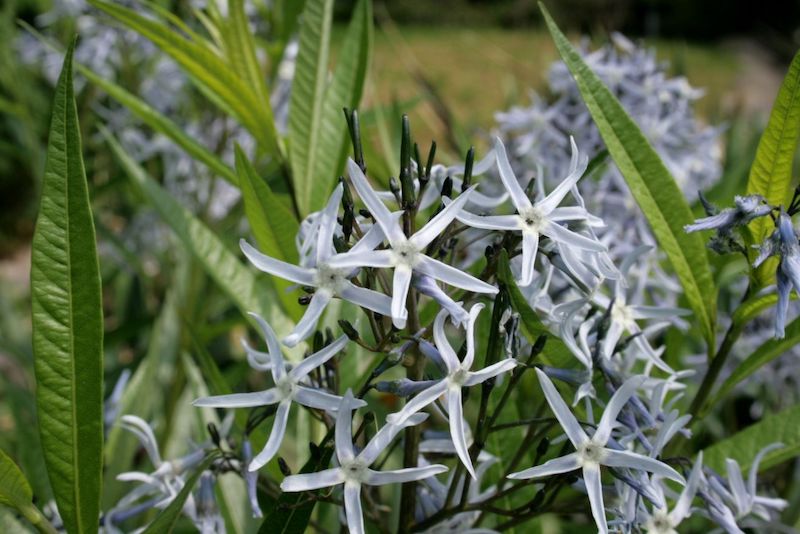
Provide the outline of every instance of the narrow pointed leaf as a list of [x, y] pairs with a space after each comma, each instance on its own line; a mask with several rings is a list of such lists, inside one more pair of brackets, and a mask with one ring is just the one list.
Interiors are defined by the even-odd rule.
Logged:
[[101, 486], [103, 431], [103, 322], [100, 279], [93, 222], [81, 152], [81, 141], [72, 85], [72, 49], [70, 47], [56, 88], [41, 203], [33, 243], [31, 277], [33, 340], [39, 423], [45, 462], [57, 505], [67, 531], [71, 533], [97, 532]]
[[716, 292], [702, 236], [697, 233], [687, 234], [683, 228], [695, 219], [681, 191], [658, 155], [616, 98], [584, 61], [555, 23], [545, 8], [540, 4], [546, 22], [560, 55], [572, 74], [609, 152], [623, 175], [631, 192], [645, 215], [662, 249], [666, 254], [683, 287], [687, 299], [698, 321], [709, 346], [713, 346], [716, 311]]
[[299, 49], [291, 93], [288, 124], [289, 136], [289, 154], [296, 201], [302, 216], [321, 208], [327, 195], [334, 187], [337, 171], [330, 169], [322, 175], [314, 175], [317, 168], [316, 159], [319, 155], [319, 146], [323, 137], [322, 124], [325, 88], [327, 81], [330, 38], [332, 18], [333, 0], [308, 0], [302, 14], [299, 38]]
[[[792, 170], [794, 157], [800, 137], [800, 51], [793, 59], [774, 103], [767, 126], [760, 140], [750, 172], [746, 192], [750, 194], [762, 194], [770, 204], [788, 206], [792, 195]], [[775, 227], [768, 218], [759, 218], [750, 223], [749, 228], [754, 244], [761, 243]], [[762, 286], [774, 283], [776, 260], [770, 260], [763, 263], [756, 271], [756, 278]]]
[[0, 449], [0, 505], [7, 506], [15, 509], [42, 532], [55, 532], [54, 528], [49, 524], [36, 507], [32, 503], [33, 493], [27, 480], [16, 464]]

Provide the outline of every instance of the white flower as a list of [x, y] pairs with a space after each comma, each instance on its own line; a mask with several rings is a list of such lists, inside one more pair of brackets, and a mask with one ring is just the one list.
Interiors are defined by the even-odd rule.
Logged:
[[447, 471], [447, 466], [436, 465], [379, 472], [369, 468], [390, 444], [399, 432], [406, 427], [416, 425], [427, 419], [427, 414], [419, 414], [406, 420], [403, 425], [385, 425], [375, 435], [360, 453], [356, 454], [352, 439], [352, 410], [359, 406], [349, 389], [342, 399], [338, 411], [335, 430], [335, 447], [339, 466], [314, 473], [292, 475], [285, 478], [280, 485], [284, 492], [306, 491], [344, 484], [344, 501], [347, 524], [351, 534], [361, 534], [365, 532], [360, 497], [361, 485], [382, 485], [420, 480]]
[[472, 227], [491, 230], [522, 231], [522, 269], [520, 285], [527, 286], [533, 281], [535, 260], [539, 244], [540, 235], [544, 235], [555, 241], [583, 251], [606, 252], [606, 247], [598, 241], [571, 231], [557, 223], [578, 220], [590, 220], [591, 216], [581, 207], [557, 207], [581, 177], [587, 166], [587, 158], [578, 154], [577, 146], [572, 142], [573, 154], [569, 175], [549, 194], [535, 203], [531, 202], [520, 185], [509, 162], [501, 139], [495, 138], [495, 149], [500, 177], [517, 211], [516, 215], [502, 215], [478, 216], [463, 210], [459, 211], [457, 217], [462, 223]]
[[693, 467], [686, 485], [678, 497], [672, 510], [668, 509], [662, 486], [658, 483], [651, 484], [651, 489], [656, 489], [655, 494], [659, 507], [644, 520], [646, 530], [650, 534], [678, 534], [676, 528], [685, 518], [689, 516], [691, 504], [698, 490], [702, 473], [702, 451], [700, 451]]
[[[283, 341], [288, 346], [293, 346], [305, 339], [312, 333], [323, 311], [333, 297], [340, 298], [383, 315], [388, 315], [391, 310], [391, 300], [381, 293], [354, 285], [349, 279], [353, 276], [352, 269], [333, 267], [329, 263], [334, 251], [333, 246], [333, 236], [336, 226], [336, 213], [343, 193], [342, 184], [338, 185], [320, 216], [320, 222], [317, 229], [316, 262], [315, 267], [300, 267], [273, 258], [261, 253], [244, 240], [240, 240], [240, 247], [250, 262], [260, 270], [307, 287], [314, 287], [315, 291], [304, 315], [293, 330]], [[354, 254], [363, 249], [371, 249], [378, 245], [382, 238], [379, 228], [373, 228], [351, 250]]]
[[[286, 430], [290, 407], [293, 401], [306, 407], [330, 411], [334, 411], [339, 404], [341, 397], [305, 385], [308, 375], [315, 369], [329, 360], [347, 345], [348, 339], [344, 335], [319, 351], [306, 358], [287, 372], [287, 366], [282, 356], [276, 336], [269, 325], [259, 316], [252, 314], [266, 339], [271, 360], [270, 370], [275, 384], [272, 388], [259, 392], [243, 393], [206, 397], [195, 400], [193, 404], [199, 407], [230, 408], [246, 408], [278, 404], [270, 436], [262, 451], [253, 459], [248, 468], [251, 472], [257, 470], [270, 461], [278, 451]], [[367, 405], [362, 400], [354, 401], [355, 406]]]
[[458, 212], [470, 196], [472, 189], [465, 192], [432, 219], [412, 236], [406, 237], [402, 230], [397, 217], [392, 215], [369, 184], [364, 174], [355, 162], [350, 159], [348, 163], [349, 175], [356, 190], [390, 244], [390, 248], [382, 250], [351, 250], [346, 253], [337, 255], [330, 258], [329, 264], [338, 269], [351, 269], [363, 267], [394, 268], [391, 308], [392, 323], [399, 329], [404, 328], [407, 319], [406, 300], [413, 273], [419, 273], [472, 292], [493, 294], [497, 292], [497, 288], [453, 267], [443, 263], [426, 255], [424, 249], [439, 236], [455, 218]]
[[645, 379], [641, 376], [632, 377], [623, 383], [610, 399], [593, 435], [589, 437], [571, 412], [550, 380], [542, 371], [536, 369], [542, 389], [549, 405], [576, 451], [561, 457], [549, 460], [543, 464], [509, 475], [513, 479], [525, 479], [543, 477], [572, 471], [581, 468], [593, 515], [599, 531], [604, 534], [608, 532], [603, 501], [600, 466], [621, 467], [647, 471], [685, 484], [683, 477], [671, 467], [659, 461], [628, 450], [617, 450], [606, 447], [617, 419], [619, 413]]
[[476, 372], [470, 371], [474, 359], [475, 351], [474, 328], [478, 315], [483, 308], [483, 304], [475, 304], [470, 311], [466, 334], [467, 349], [463, 361], [459, 361], [457, 354], [446, 338], [444, 326], [448, 313], [443, 309], [436, 317], [433, 330], [435, 343], [447, 372], [446, 376], [418, 394], [406, 404], [402, 410], [387, 416], [387, 422], [391, 424], [401, 424], [414, 414], [433, 402], [442, 395], [446, 393], [451, 437], [458, 456], [472, 477], [477, 478], [468, 452], [466, 430], [464, 424], [461, 387], [471, 387], [512, 369], [517, 365], [516, 359], [508, 358]]

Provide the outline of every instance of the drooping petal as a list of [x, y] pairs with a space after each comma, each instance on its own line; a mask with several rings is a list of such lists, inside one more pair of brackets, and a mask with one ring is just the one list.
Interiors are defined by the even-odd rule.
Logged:
[[777, 286], [777, 293], [778, 299], [775, 311], [775, 330], [774, 337], [777, 339], [783, 339], [785, 336], [785, 327], [791, 291], [791, 284], [789, 278], [779, 269], [776, 274]]
[[394, 269], [392, 294], [391, 313], [392, 321], [395, 327], [399, 329], [405, 328], [407, 317], [406, 302], [413, 272], [410, 268], [400, 265]]
[[556, 222], [575, 221], [585, 221], [589, 226], [598, 227], [604, 227], [605, 223], [602, 219], [591, 214], [585, 208], [577, 206], [556, 207], [549, 215], [548, 218], [552, 221]]
[[528, 287], [533, 281], [535, 273], [535, 261], [538, 250], [539, 238], [539, 234], [532, 232], [523, 232], [522, 237], [522, 264], [521, 277], [517, 284], [521, 287]]
[[686, 485], [675, 504], [673, 509], [669, 514], [672, 524], [676, 526], [689, 515], [691, 504], [699, 487], [702, 471], [703, 451], [700, 451], [695, 462]]
[[517, 361], [512, 358], [507, 358], [478, 371], [469, 373], [469, 377], [465, 383], [466, 386], [473, 386], [513, 369], [518, 365]]
[[617, 390], [611, 398], [603, 413], [600, 421], [592, 439], [597, 443], [606, 444], [609, 439], [619, 413], [636, 391], [642, 384], [646, 378], [645, 376], [633, 376], [625, 381]]
[[120, 419], [121, 426], [136, 435], [154, 466], [158, 467], [163, 462], [159, 451], [157, 442], [150, 425], [140, 417], [133, 415], [123, 415]]
[[419, 262], [414, 268], [422, 273], [444, 282], [452, 286], [478, 293], [494, 294], [498, 291], [496, 287], [482, 281], [467, 273], [427, 256], [419, 255]]
[[344, 505], [348, 529], [351, 534], [364, 534], [365, 530], [360, 496], [361, 486], [358, 482], [348, 482], [345, 483], [344, 492]]
[[251, 312], [249, 315], [254, 319], [266, 341], [270, 358], [270, 370], [274, 380], [279, 380], [285, 373], [285, 364], [276, 335], [269, 324], [261, 317], [257, 314]]
[[469, 314], [445, 292], [440, 288], [434, 279], [428, 276], [416, 273], [412, 280], [412, 285], [421, 293], [433, 298], [439, 305], [449, 313], [453, 324], [458, 325], [465, 323], [469, 320]]
[[402, 423], [396, 424], [387, 424], [380, 428], [378, 431], [359, 454], [357, 458], [367, 465], [371, 465], [378, 457], [391, 443], [400, 431], [408, 427], [415, 426], [425, 421], [428, 417], [428, 413], [417, 413], [405, 419]]
[[342, 335], [333, 342], [303, 360], [292, 369], [289, 374], [295, 381], [299, 381], [310, 373], [314, 369], [322, 365], [342, 350], [347, 345], [349, 340], [346, 335]]
[[358, 250], [335, 255], [328, 259], [328, 265], [335, 268], [352, 269], [367, 267], [387, 268], [393, 266], [393, 258], [392, 251], [388, 250]]
[[343, 186], [340, 182], [333, 192], [327, 204], [321, 213], [317, 239], [316, 256], [316, 264], [319, 265], [332, 255], [333, 249], [333, 236], [337, 225], [336, 216], [343, 193]]
[[[298, 385], [294, 393], [294, 401], [302, 405], [312, 408], [324, 410], [330, 412], [337, 412], [342, 398], [340, 397], [319, 389]], [[367, 406], [366, 402], [360, 399], [354, 399], [350, 406], [354, 408], [359, 408]]]
[[353, 459], [355, 455], [352, 439], [352, 403], [355, 400], [349, 388], [340, 402], [337, 414], [335, 426], [335, 444], [336, 454], [340, 464]]
[[557, 223], [552, 222], [541, 229], [541, 233], [556, 241], [585, 250], [597, 252], [607, 252], [607, 247], [600, 242], [572, 231]]
[[494, 146], [500, 178], [509, 194], [512, 202], [520, 213], [532, 207], [531, 202], [525, 194], [517, 179], [509, 162], [505, 148], [502, 141], [499, 137], [495, 137]]
[[[518, 216], [514, 215], [490, 215], [484, 216], [473, 214], [463, 209], [457, 214], [457, 219], [464, 225], [474, 228], [490, 230], [507, 231], [519, 230]], [[448, 198], [442, 198], [445, 205], [451, 202]]]
[[588, 441], [588, 437], [566, 404], [563, 400], [553, 384], [544, 372], [537, 368], [536, 372], [539, 379], [540, 385], [552, 410], [572, 444], [577, 448], [583, 443]]
[[247, 393], [239, 393], [224, 395], [205, 397], [195, 400], [192, 404], [197, 407], [232, 408], [243, 408], [263, 406], [275, 404], [281, 401], [281, 396], [275, 387], [264, 391]]
[[286, 399], [280, 403], [274, 416], [272, 429], [269, 437], [262, 451], [253, 459], [248, 468], [249, 471], [256, 471], [265, 465], [277, 454], [286, 431], [287, 424], [291, 400]]
[[337, 485], [343, 483], [345, 479], [344, 474], [341, 468], [337, 467], [323, 470], [315, 473], [299, 474], [287, 476], [281, 483], [281, 490], [285, 492], [291, 492], [308, 491]]
[[584, 481], [590, 502], [591, 510], [597, 526], [599, 534], [608, 534], [608, 528], [605, 515], [602, 484], [599, 466], [595, 465], [588, 465], [583, 467], [583, 475]]
[[465, 426], [465, 421], [463, 415], [462, 399], [460, 387], [455, 389], [450, 389], [447, 394], [448, 402], [448, 411], [451, 437], [457, 454], [462, 463], [474, 480], [478, 480], [469, 454]]
[[418, 249], [423, 249], [441, 234], [457, 216], [470, 196], [474, 189], [474, 185], [451, 202], [420, 229], [412, 235], [409, 239]]
[[241, 343], [247, 355], [247, 361], [251, 368], [261, 371], [269, 371], [271, 368], [271, 359], [268, 352], [258, 351], [251, 346], [245, 338], [241, 338]]
[[391, 298], [379, 292], [365, 288], [357, 286], [348, 281], [339, 292], [338, 296], [345, 300], [384, 316], [390, 316], [391, 312]]
[[461, 363], [458, 358], [455, 351], [448, 340], [444, 328], [445, 322], [449, 315], [446, 310], [441, 310], [437, 315], [434, 321], [433, 333], [434, 341], [438, 350], [447, 369], [448, 375], [456, 372], [460, 367]]
[[470, 369], [474, 361], [475, 349], [475, 326], [478, 316], [484, 307], [483, 303], [477, 303], [470, 309], [469, 316], [469, 320], [466, 331], [466, 352], [463, 360], [462, 367], [465, 369]]
[[578, 453], [574, 452], [564, 456], [548, 460], [543, 464], [510, 474], [507, 478], [514, 479], [526, 479], [546, 477], [557, 474], [566, 473], [577, 469], [581, 466]]
[[376, 471], [370, 470], [366, 483], [375, 486], [396, 483], [402, 483], [420, 480], [445, 472], [449, 469], [443, 465], [435, 464], [422, 467], [416, 467], [385, 471]]
[[364, 174], [356, 163], [352, 159], [348, 159], [347, 166], [349, 175], [352, 183], [366, 207], [375, 219], [376, 223], [380, 226], [387, 239], [391, 242], [405, 238], [401, 229], [389, 210], [383, 203], [372, 188]]
[[246, 240], [241, 239], [239, 243], [242, 251], [250, 262], [257, 268], [262, 271], [299, 284], [307, 286], [313, 285], [314, 281], [313, 270], [307, 268], [296, 266], [268, 256], [260, 252], [251, 245]]
[[738, 512], [741, 513], [751, 508], [751, 497], [748, 493], [743, 479], [739, 464], [735, 460], [728, 458], [725, 462], [728, 479], [728, 483]]
[[625, 450], [618, 450], [603, 448], [604, 456], [601, 464], [611, 467], [624, 467], [636, 470], [646, 471], [673, 480], [682, 484], [686, 483], [684, 478], [676, 471], [671, 467], [660, 461], [640, 454]]
[[319, 290], [315, 292], [308, 305], [303, 316], [291, 332], [283, 341], [286, 346], [293, 347], [310, 336], [313, 332], [320, 318], [326, 307], [332, 298], [331, 292], [327, 290]]
[[406, 403], [404, 407], [398, 412], [387, 415], [386, 420], [388, 424], [399, 425], [405, 422], [408, 418], [433, 402], [443, 394], [447, 389], [447, 380], [440, 380], [433, 385], [420, 392]]
[[[748, 475], [747, 487], [750, 495], [756, 496], [756, 488], [758, 472], [760, 464], [764, 457], [766, 455], [775, 450], [782, 449], [785, 445], [782, 443], [774, 443], [763, 448], [757, 453], [752, 462]], [[703, 459], [699, 455], [698, 460]]]

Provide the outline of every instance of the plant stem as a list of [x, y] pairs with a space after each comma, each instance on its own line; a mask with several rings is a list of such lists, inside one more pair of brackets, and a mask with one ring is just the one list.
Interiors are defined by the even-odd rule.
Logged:
[[694, 421], [702, 410], [707, 399], [713, 388], [717, 378], [725, 363], [735, 342], [741, 333], [743, 326], [734, 320], [729, 327], [717, 352], [711, 361], [709, 368], [694, 398], [689, 411]]

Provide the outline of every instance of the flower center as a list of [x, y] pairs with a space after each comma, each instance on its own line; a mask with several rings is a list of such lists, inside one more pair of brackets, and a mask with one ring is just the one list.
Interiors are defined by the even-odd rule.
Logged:
[[603, 446], [590, 440], [580, 446], [578, 453], [581, 465], [595, 465], [600, 464], [606, 455]]
[[462, 368], [460, 368], [448, 377], [450, 388], [461, 388], [466, 382], [469, 376], [469, 372]]
[[547, 221], [546, 216], [539, 209], [532, 207], [521, 211], [518, 216], [519, 218], [518, 224], [523, 232], [535, 233], [538, 234], [544, 227]]
[[666, 512], [662, 510], [657, 510], [647, 522], [646, 529], [648, 533], [657, 534], [670, 534], [674, 532], [674, 527], [669, 517]]
[[295, 390], [296, 385], [294, 381], [287, 374], [275, 383], [275, 387], [283, 399], [288, 398], [292, 396]]
[[315, 282], [318, 289], [327, 290], [335, 294], [339, 293], [346, 281], [346, 275], [348, 274], [346, 270], [333, 268], [326, 264], [319, 264], [315, 274]]
[[626, 304], [615, 301], [612, 307], [611, 314], [612, 320], [619, 323], [628, 330], [635, 322], [632, 310]]
[[341, 465], [346, 481], [351, 481], [361, 483], [365, 483], [368, 474], [367, 465], [357, 459], [354, 459], [350, 461], [342, 463]]
[[393, 254], [393, 259], [396, 266], [405, 266], [412, 268], [419, 262], [419, 251], [409, 240], [395, 244], [392, 248]]

